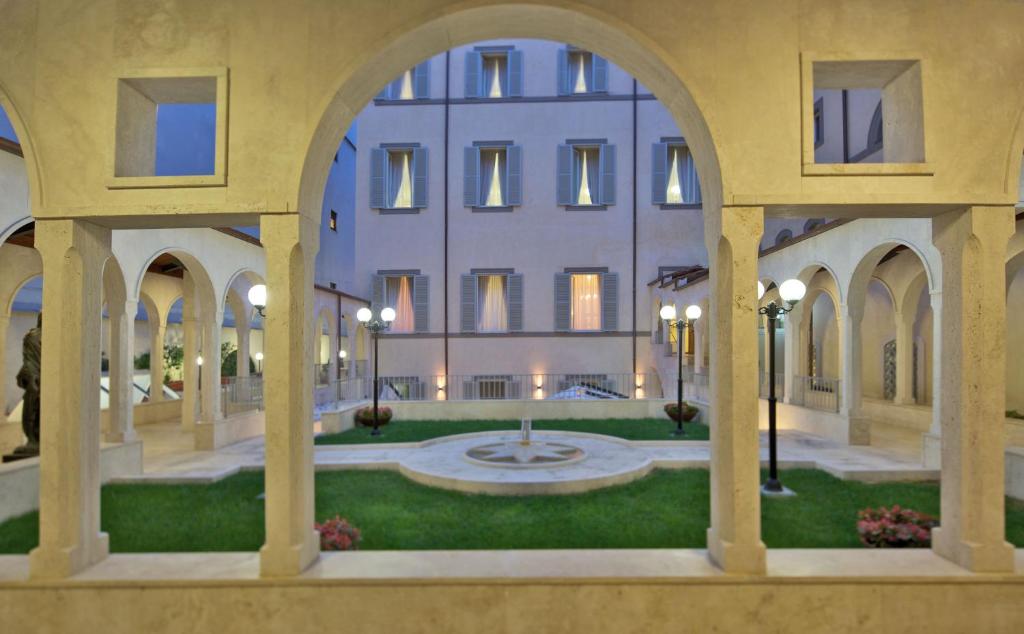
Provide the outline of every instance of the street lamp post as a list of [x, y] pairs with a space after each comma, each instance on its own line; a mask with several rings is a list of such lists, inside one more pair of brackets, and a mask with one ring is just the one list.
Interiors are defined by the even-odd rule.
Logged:
[[678, 354], [677, 397], [677, 428], [671, 434], [678, 436], [685, 435], [683, 428], [682, 408], [683, 394], [683, 367], [684, 343], [690, 323], [700, 318], [702, 310], [696, 304], [686, 307], [684, 317], [678, 319], [675, 305], [664, 305], [660, 311], [660, 316], [670, 328], [675, 327], [677, 332]]
[[379, 399], [378, 369], [379, 349], [378, 342], [380, 333], [386, 331], [394, 320], [396, 316], [395, 310], [390, 307], [383, 307], [376, 316], [370, 308], [364, 307], [358, 310], [356, 316], [357, 320], [364, 325], [372, 335], [374, 345], [373, 358], [374, 356], [373, 383], [374, 390], [373, 397], [373, 409], [374, 423], [371, 436], [380, 436], [378, 407]]
[[[777, 409], [775, 359], [775, 333], [776, 323], [780, 316], [792, 311], [793, 307], [803, 298], [806, 291], [805, 285], [797, 279], [791, 279], [782, 283], [779, 288], [779, 296], [786, 304], [785, 308], [772, 300], [767, 306], [759, 308], [759, 314], [767, 316], [767, 336], [769, 345], [768, 366], [769, 393], [768, 399], [769, 437], [769, 477], [762, 487], [762, 492], [769, 495], [790, 494], [781, 484], [778, 477], [777, 460], [777, 434], [776, 413]], [[758, 281], [758, 300], [762, 298], [765, 292], [764, 284]]]
[[262, 352], [257, 352], [255, 355], [255, 359], [257, 363], [257, 374], [261, 376], [262, 374], [262, 363], [264, 356]]

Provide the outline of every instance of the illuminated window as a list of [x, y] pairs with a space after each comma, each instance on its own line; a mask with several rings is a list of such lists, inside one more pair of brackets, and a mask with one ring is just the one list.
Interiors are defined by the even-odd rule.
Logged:
[[596, 273], [573, 273], [571, 277], [571, 329], [577, 331], [596, 331], [601, 330], [601, 275]]
[[337, 212], [334, 210], [330, 210], [329, 221], [329, 226], [330, 230], [337, 232]]

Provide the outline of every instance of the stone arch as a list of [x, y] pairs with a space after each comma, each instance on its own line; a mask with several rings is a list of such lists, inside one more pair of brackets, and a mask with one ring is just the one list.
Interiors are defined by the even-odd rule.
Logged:
[[928, 259], [921, 248], [903, 239], [887, 239], [872, 248], [860, 258], [850, 278], [844, 293], [847, 303], [855, 313], [863, 309], [864, 293], [870, 280], [874, 275], [875, 270], [885, 256], [894, 248], [898, 246], [904, 246], [911, 250], [918, 258], [924, 268], [927, 277], [929, 290], [936, 290], [937, 281]]
[[258, 273], [248, 268], [241, 268], [234, 272], [227, 278], [227, 282], [220, 297], [220, 310], [223, 310], [227, 303], [230, 296], [234, 292], [245, 307], [249, 307], [247, 295], [242, 294], [240, 289], [236, 287], [236, 283], [244, 279], [249, 287], [258, 284], [266, 284], [264, 278]]
[[319, 221], [328, 173], [335, 153], [354, 117], [380, 90], [386, 78], [390, 79], [428, 58], [457, 46], [496, 38], [530, 38], [569, 42], [610, 59], [661, 98], [685, 137], [695, 159], [705, 203], [715, 208], [723, 201], [721, 168], [710, 127], [669, 54], [653, 43], [650, 38], [593, 8], [572, 9], [534, 4], [529, 5], [506, 3], [482, 7], [467, 8], [433, 16], [415, 15], [407, 21], [409, 28], [379, 41], [379, 46], [368, 47], [358, 56], [345, 60], [332, 91], [311, 111], [319, 114], [317, 124], [308, 142], [299, 185], [298, 204], [300, 211]]
[[791, 241], [793, 238], [793, 234], [792, 230], [788, 229], [783, 229], [775, 235], [773, 246], [778, 246], [787, 242]]
[[30, 224], [34, 224], [34, 219], [30, 216], [24, 216], [26, 217], [19, 218], [6, 227], [0, 229], [0, 244], [4, 243], [17, 231]]
[[41, 170], [31, 134], [20, 111], [14, 103], [5, 87], [0, 82], [0, 107], [6, 114], [18, 138], [25, 164], [25, 168], [28, 181], [30, 210], [39, 209], [42, 205], [42, 185]]
[[[216, 292], [210, 275], [197, 256], [193, 254], [186, 248], [170, 246], [161, 249], [147, 258], [139, 271], [132, 287], [133, 291], [133, 297], [138, 297], [141, 291], [145, 274], [152, 263], [160, 256], [166, 254], [172, 255], [181, 262], [192, 277], [199, 303], [199, 311], [210, 311], [212, 315], [221, 310], [223, 305]], [[166, 307], [165, 316], [177, 300], [177, 298]]]
[[1021, 173], [1024, 168], [1024, 101], [1019, 108], [1019, 112], [1012, 137], [1009, 144], [1007, 162], [1007, 168], [1004, 183], [1005, 192], [1009, 195], [1020, 194]]

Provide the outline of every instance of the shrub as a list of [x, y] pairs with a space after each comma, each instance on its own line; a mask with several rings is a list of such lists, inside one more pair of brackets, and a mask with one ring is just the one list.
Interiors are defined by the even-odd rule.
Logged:
[[[373, 427], [374, 421], [373, 406], [367, 406], [356, 411], [355, 420], [358, 425], [369, 427]], [[378, 409], [379, 426], [383, 426], [388, 424], [392, 418], [392, 411], [389, 407], [381, 406]]]
[[1009, 418], [1020, 419], [1024, 419], [1024, 413], [1019, 412], [1016, 410], [1007, 410], [1006, 413], [1006, 417]]
[[876, 509], [867, 508], [858, 512], [857, 528], [861, 542], [866, 546], [876, 548], [929, 547], [931, 543], [931, 529], [939, 524], [933, 517], [908, 509], [903, 509], [897, 504], [890, 509], [880, 507]]
[[320, 533], [321, 551], [334, 551], [357, 550], [361, 541], [360, 530], [353, 526], [344, 518], [337, 516], [320, 524], [314, 523], [315, 529]]
[[[682, 422], [690, 422], [696, 417], [699, 412], [698, 408], [684, 401], [682, 404], [683, 408], [682, 415]], [[680, 421], [678, 407], [676, 403], [669, 403], [664, 406], [664, 410], [670, 419], [676, 422]]]

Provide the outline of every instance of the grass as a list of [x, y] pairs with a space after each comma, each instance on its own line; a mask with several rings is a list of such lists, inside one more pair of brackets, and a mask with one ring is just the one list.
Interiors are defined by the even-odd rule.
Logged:
[[[393, 421], [381, 429], [382, 434], [376, 437], [370, 436], [370, 428], [359, 427], [339, 433], [319, 435], [315, 440], [315, 444], [354, 444], [420, 441], [454, 434], [489, 431], [516, 430], [520, 429], [520, 421], [510, 420], [467, 420], [461, 421], [436, 420], [432, 421]], [[584, 420], [580, 419], [546, 420], [533, 420], [533, 430], [552, 430], [595, 433], [618, 437], [629, 440], [708, 440], [708, 427], [698, 423], [684, 423], [685, 436], [679, 437], [671, 435], [677, 424], [666, 418], [654, 419], [606, 419]]]
[[[316, 475], [316, 508], [319, 521], [340, 513], [364, 532], [363, 550], [562, 548], [700, 548], [705, 546], [705, 530], [709, 523], [709, 480], [707, 470], [658, 471], [637, 482], [584, 494], [560, 496], [502, 497], [465, 494], [421, 486], [393, 472], [355, 471], [321, 472]], [[112, 552], [256, 551], [264, 540], [262, 472], [245, 472], [211, 485], [110, 485], [102, 488], [102, 528], [110, 534]], [[926, 483], [894, 483], [873, 485], [842, 481], [816, 470], [789, 470], [782, 472], [782, 481], [799, 494], [793, 498], [763, 500], [763, 541], [774, 548], [861, 548], [855, 531], [856, 512], [863, 507], [898, 504], [932, 514], [939, 511], [939, 486]], [[0, 524], [0, 553], [25, 553], [37, 543], [38, 517], [34, 512]], [[1007, 499], [1007, 540], [1024, 547], [1024, 503]]]

